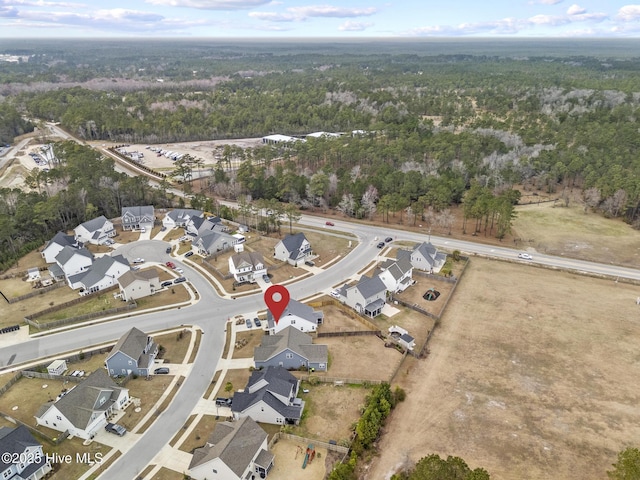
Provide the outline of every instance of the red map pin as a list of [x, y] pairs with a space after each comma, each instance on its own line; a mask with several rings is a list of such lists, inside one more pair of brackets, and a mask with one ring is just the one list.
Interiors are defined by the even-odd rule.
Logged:
[[274, 318], [275, 323], [277, 324], [281, 316], [288, 304], [290, 299], [290, 295], [286, 287], [282, 285], [272, 285], [265, 291], [264, 298], [265, 302]]

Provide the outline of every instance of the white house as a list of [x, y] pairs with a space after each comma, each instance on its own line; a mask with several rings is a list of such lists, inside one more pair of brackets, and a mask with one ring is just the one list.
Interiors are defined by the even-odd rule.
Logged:
[[50, 402], [42, 406], [35, 417], [37, 425], [43, 425], [61, 432], [69, 431], [70, 434], [84, 439], [90, 439], [102, 428], [106, 425], [109, 416], [114, 413], [125, 408], [129, 401], [128, 389], [116, 385], [103, 368], [97, 370], [55, 402]]
[[62, 375], [67, 369], [67, 364], [65, 360], [59, 360], [54, 360], [47, 368], [47, 370], [50, 375]]
[[363, 314], [370, 317], [374, 317], [381, 313], [382, 309], [386, 303], [386, 287], [383, 281], [377, 275], [370, 278], [363, 276], [356, 285], [349, 287], [345, 285], [339, 290], [340, 294], [341, 300], [359, 313]]
[[74, 229], [75, 233], [75, 238], [82, 243], [89, 243], [99, 245], [104, 244], [106, 240], [116, 235], [116, 232], [112, 222], [104, 216], [100, 216], [81, 224]]
[[93, 293], [107, 288], [116, 284], [119, 277], [131, 269], [128, 262], [122, 255], [111, 256], [105, 255], [95, 260], [93, 264], [87, 271], [67, 277], [67, 280], [72, 289], [82, 288], [82, 293], [85, 294]]
[[68, 277], [88, 270], [93, 263], [93, 254], [85, 248], [74, 248], [66, 245], [58, 254], [55, 259], [56, 264], [60, 267], [64, 276]]
[[120, 287], [120, 292], [124, 301], [128, 301], [152, 295], [160, 286], [158, 271], [155, 268], [145, 269], [146, 270], [134, 271], [130, 270], [121, 275], [117, 280]]
[[3, 453], [0, 457], [0, 478], [4, 480], [38, 480], [45, 477], [52, 469], [49, 458], [43, 451], [42, 445], [38, 443], [29, 431], [26, 426], [22, 425], [15, 428], [5, 427], [0, 427], [0, 451]]
[[384, 266], [384, 270], [378, 274], [379, 277], [385, 285], [386, 289], [391, 292], [396, 293], [404, 291], [404, 290], [413, 283], [412, 274], [413, 268], [409, 257], [405, 256], [389, 264]]
[[58, 232], [45, 246], [42, 251], [41, 254], [46, 263], [55, 263], [56, 257], [65, 246], [68, 246], [72, 248], [79, 248], [78, 242], [74, 236], [66, 234], [62, 232]]
[[236, 238], [226, 233], [207, 231], [196, 238], [193, 242], [193, 246], [197, 249], [198, 253], [204, 256], [211, 255], [231, 248], [239, 242]]
[[285, 236], [275, 247], [274, 257], [281, 261], [285, 261], [295, 266], [303, 262], [312, 256], [312, 251], [311, 246], [304, 233], [300, 232], [292, 235]]
[[242, 283], [244, 282], [255, 283], [259, 277], [260, 278], [267, 273], [262, 254], [258, 252], [244, 252], [240, 253], [236, 253], [229, 258], [229, 272], [233, 275], [236, 282]]
[[214, 429], [205, 446], [195, 450], [189, 466], [189, 477], [195, 480], [243, 480], [251, 478], [266, 478], [274, 464], [274, 455], [269, 452], [267, 441], [268, 435], [254, 420], [247, 416], [242, 418], [236, 422], [224, 422], [216, 423]]
[[426, 241], [420, 244], [416, 244], [412, 250], [398, 250], [397, 255], [398, 259], [407, 256], [410, 258], [413, 268], [433, 273], [439, 272], [446, 260], [446, 254], [437, 251], [436, 247]]
[[316, 332], [318, 325], [322, 324], [324, 317], [323, 312], [319, 311], [314, 311], [313, 308], [291, 298], [284, 312], [281, 314], [277, 325], [270, 311], [267, 312], [268, 330], [270, 335], [274, 335], [279, 333], [287, 327], [291, 326], [303, 332]]
[[211, 217], [207, 218], [201, 217], [192, 217], [186, 221], [184, 227], [187, 233], [196, 236], [203, 235], [207, 232], [228, 233], [230, 229], [222, 223], [222, 219], [219, 217]]
[[154, 227], [155, 216], [154, 207], [151, 205], [147, 206], [137, 206], [123, 207], [121, 215], [122, 225], [123, 230], [134, 230], [144, 228], [150, 229]]
[[197, 217], [202, 217], [203, 213], [201, 210], [189, 209], [174, 209], [165, 215], [162, 221], [163, 225], [168, 229], [179, 227], [185, 227], [187, 222], [190, 218]]
[[297, 397], [300, 381], [283, 367], [271, 367], [253, 371], [245, 389], [234, 394], [231, 409], [233, 415], [236, 420], [248, 416], [258, 422], [280, 425], [298, 425], [304, 409], [305, 402]]

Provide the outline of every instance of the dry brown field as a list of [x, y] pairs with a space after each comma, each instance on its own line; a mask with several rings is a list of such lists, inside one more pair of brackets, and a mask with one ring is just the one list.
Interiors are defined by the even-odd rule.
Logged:
[[388, 478], [398, 466], [431, 453], [460, 456], [473, 468], [484, 466], [494, 479], [545, 479], [604, 478], [619, 451], [630, 445], [636, 445], [640, 436], [640, 408], [636, 405], [640, 388], [634, 380], [640, 372], [637, 339], [640, 334], [639, 307], [636, 303], [640, 288], [632, 285], [519, 265], [473, 259], [430, 342], [430, 355], [424, 360], [409, 360], [403, 365], [395, 381], [407, 391], [407, 398], [392, 414], [379, 444], [379, 454], [361, 478], [376, 480]]

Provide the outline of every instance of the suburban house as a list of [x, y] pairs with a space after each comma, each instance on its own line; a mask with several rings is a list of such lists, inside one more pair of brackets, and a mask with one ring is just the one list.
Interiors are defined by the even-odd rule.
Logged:
[[386, 287], [383, 281], [377, 275], [370, 278], [363, 276], [358, 283], [354, 286], [349, 287], [345, 285], [340, 290], [341, 299], [349, 306], [359, 313], [370, 317], [374, 317], [380, 314], [386, 302]]
[[86, 272], [92, 265], [94, 260], [93, 254], [85, 248], [74, 248], [66, 245], [58, 254], [55, 258], [55, 262], [60, 269], [63, 275], [67, 277], [78, 274], [82, 272]]
[[91, 267], [86, 271], [67, 277], [68, 284], [74, 289], [81, 288], [81, 293], [86, 294], [93, 293], [107, 288], [116, 284], [119, 277], [131, 269], [127, 260], [121, 255], [111, 256], [105, 255], [95, 260]]
[[197, 249], [198, 253], [204, 256], [212, 255], [212, 254], [229, 249], [239, 241], [232, 236], [226, 233], [210, 231], [209, 230], [196, 238], [193, 242], [193, 246]]
[[278, 366], [289, 370], [303, 367], [307, 369], [314, 369], [318, 371], [327, 371], [328, 349], [327, 345], [314, 344], [311, 336], [301, 332], [292, 326], [288, 326], [278, 334], [263, 336], [261, 345], [254, 348], [254, 362], [256, 370], [272, 366]]
[[99, 245], [104, 244], [106, 240], [116, 235], [116, 232], [112, 222], [104, 216], [100, 216], [81, 224], [74, 229], [75, 233], [75, 238], [82, 243], [89, 243]]
[[445, 263], [446, 259], [446, 254], [437, 251], [436, 247], [432, 243], [424, 242], [420, 244], [416, 244], [412, 250], [398, 250], [397, 255], [398, 259], [407, 256], [410, 258], [411, 263], [414, 268], [432, 273], [437, 273]]
[[304, 233], [300, 232], [292, 235], [285, 236], [275, 247], [274, 257], [278, 260], [287, 262], [295, 266], [303, 262], [311, 257], [313, 253], [309, 242], [305, 237]]
[[293, 424], [298, 425], [304, 409], [305, 402], [297, 397], [300, 381], [283, 367], [268, 367], [262, 370], [253, 371], [245, 389], [234, 394], [231, 410], [236, 420], [248, 416], [258, 422], [282, 425]]
[[41, 254], [46, 263], [56, 263], [56, 257], [65, 246], [76, 249], [80, 247], [78, 242], [73, 235], [68, 235], [62, 232], [58, 232], [45, 246], [42, 251]]
[[268, 332], [271, 336], [279, 333], [287, 327], [291, 326], [303, 332], [316, 332], [318, 325], [323, 323], [324, 315], [322, 311], [314, 311], [313, 308], [294, 299], [290, 299], [289, 303], [281, 315], [277, 325], [270, 311], [267, 312]]
[[154, 294], [156, 290], [160, 288], [159, 274], [156, 268], [150, 268], [145, 270], [135, 271], [129, 270], [120, 276], [117, 280], [120, 288], [120, 292], [124, 301], [129, 301], [148, 296]]
[[206, 218], [202, 217], [192, 217], [186, 222], [185, 227], [186, 233], [190, 234], [194, 236], [202, 235], [206, 232], [229, 232], [229, 228], [222, 223], [222, 219], [219, 217], [210, 217]]
[[185, 227], [188, 220], [195, 217], [202, 217], [203, 213], [201, 210], [189, 209], [174, 209], [165, 215], [162, 221], [163, 225], [168, 229], [179, 227]]
[[56, 401], [43, 405], [35, 417], [37, 425], [43, 425], [61, 432], [69, 431], [69, 434], [86, 440], [91, 438], [106, 425], [109, 416], [123, 409], [128, 405], [129, 399], [128, 389], [117, 386], [104, 369], [98, 369]]
[[65, 360], [59, 359], [58, 360], [54, 360], [52, 363], [47, 366], [47, 372], [51, 375], [62, 375], [67, 369], [67, 364]]
[[247, 416], [236, 422], [220, 422], [216, 424], [212, 433], [204, 446], [195, 450], [189, 466], [189, 477], [195, 480], [243, 480], [253, 478], [266, 478], [274, 464], [274, 455], [268, 451], [267, 434], [254, 420]]
[[393, 262], [383, 265], [383, 271], [378, 274], [379, 277], [385, 285], [387, 290], [393, 293], [400, 293], [410, 286], [413, 282], [412, 275], [413, 267], [410, 259], [407, 255]]
[[233, 275], [236, 282], [243, 283], [245, 282], [254, 283], [260, 278], [267, 273], [262, 254], [258, 252], [243, 252], [232, 255], [229, 259], [229, 272]]
[[123, 230], [136, 230], [144, 228], [151, 229], [153, 228], [155, 219], [154, 207], [150, 205], [148, 206], [139, 206], [123, 207], [121, 217]]
[[2, 454], [0, 461], [0, 478], [10, 480], [38, 480], [44, 477], [50, 472], [52, 468], [48, 457], [43, 451], [41, 444], [36, 441], [26, 426], [21, 425], [15, 428], [5, 427], [0, 427], [0, 450]]
[[158, 346], [154, 343], [153, 338], [135, 327], [133, 327], [120, 338], [107, 357], [105, 364], [107, 370], [111, 376], [134, 374], [140, 376], [147, 376], [151, 374], [155, 359], [158, 352]]

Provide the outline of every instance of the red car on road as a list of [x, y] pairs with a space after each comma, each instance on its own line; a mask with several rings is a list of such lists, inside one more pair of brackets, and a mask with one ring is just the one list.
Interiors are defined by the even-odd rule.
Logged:
[[329, 221], [328, 221], [324, 224], [327, 226], [334, 226], [334, 223]]
[[175, 269], [176, 267], [174, 263], [170, 261], [168, 262], [166, 262], [166, 266], [170, 268]]

